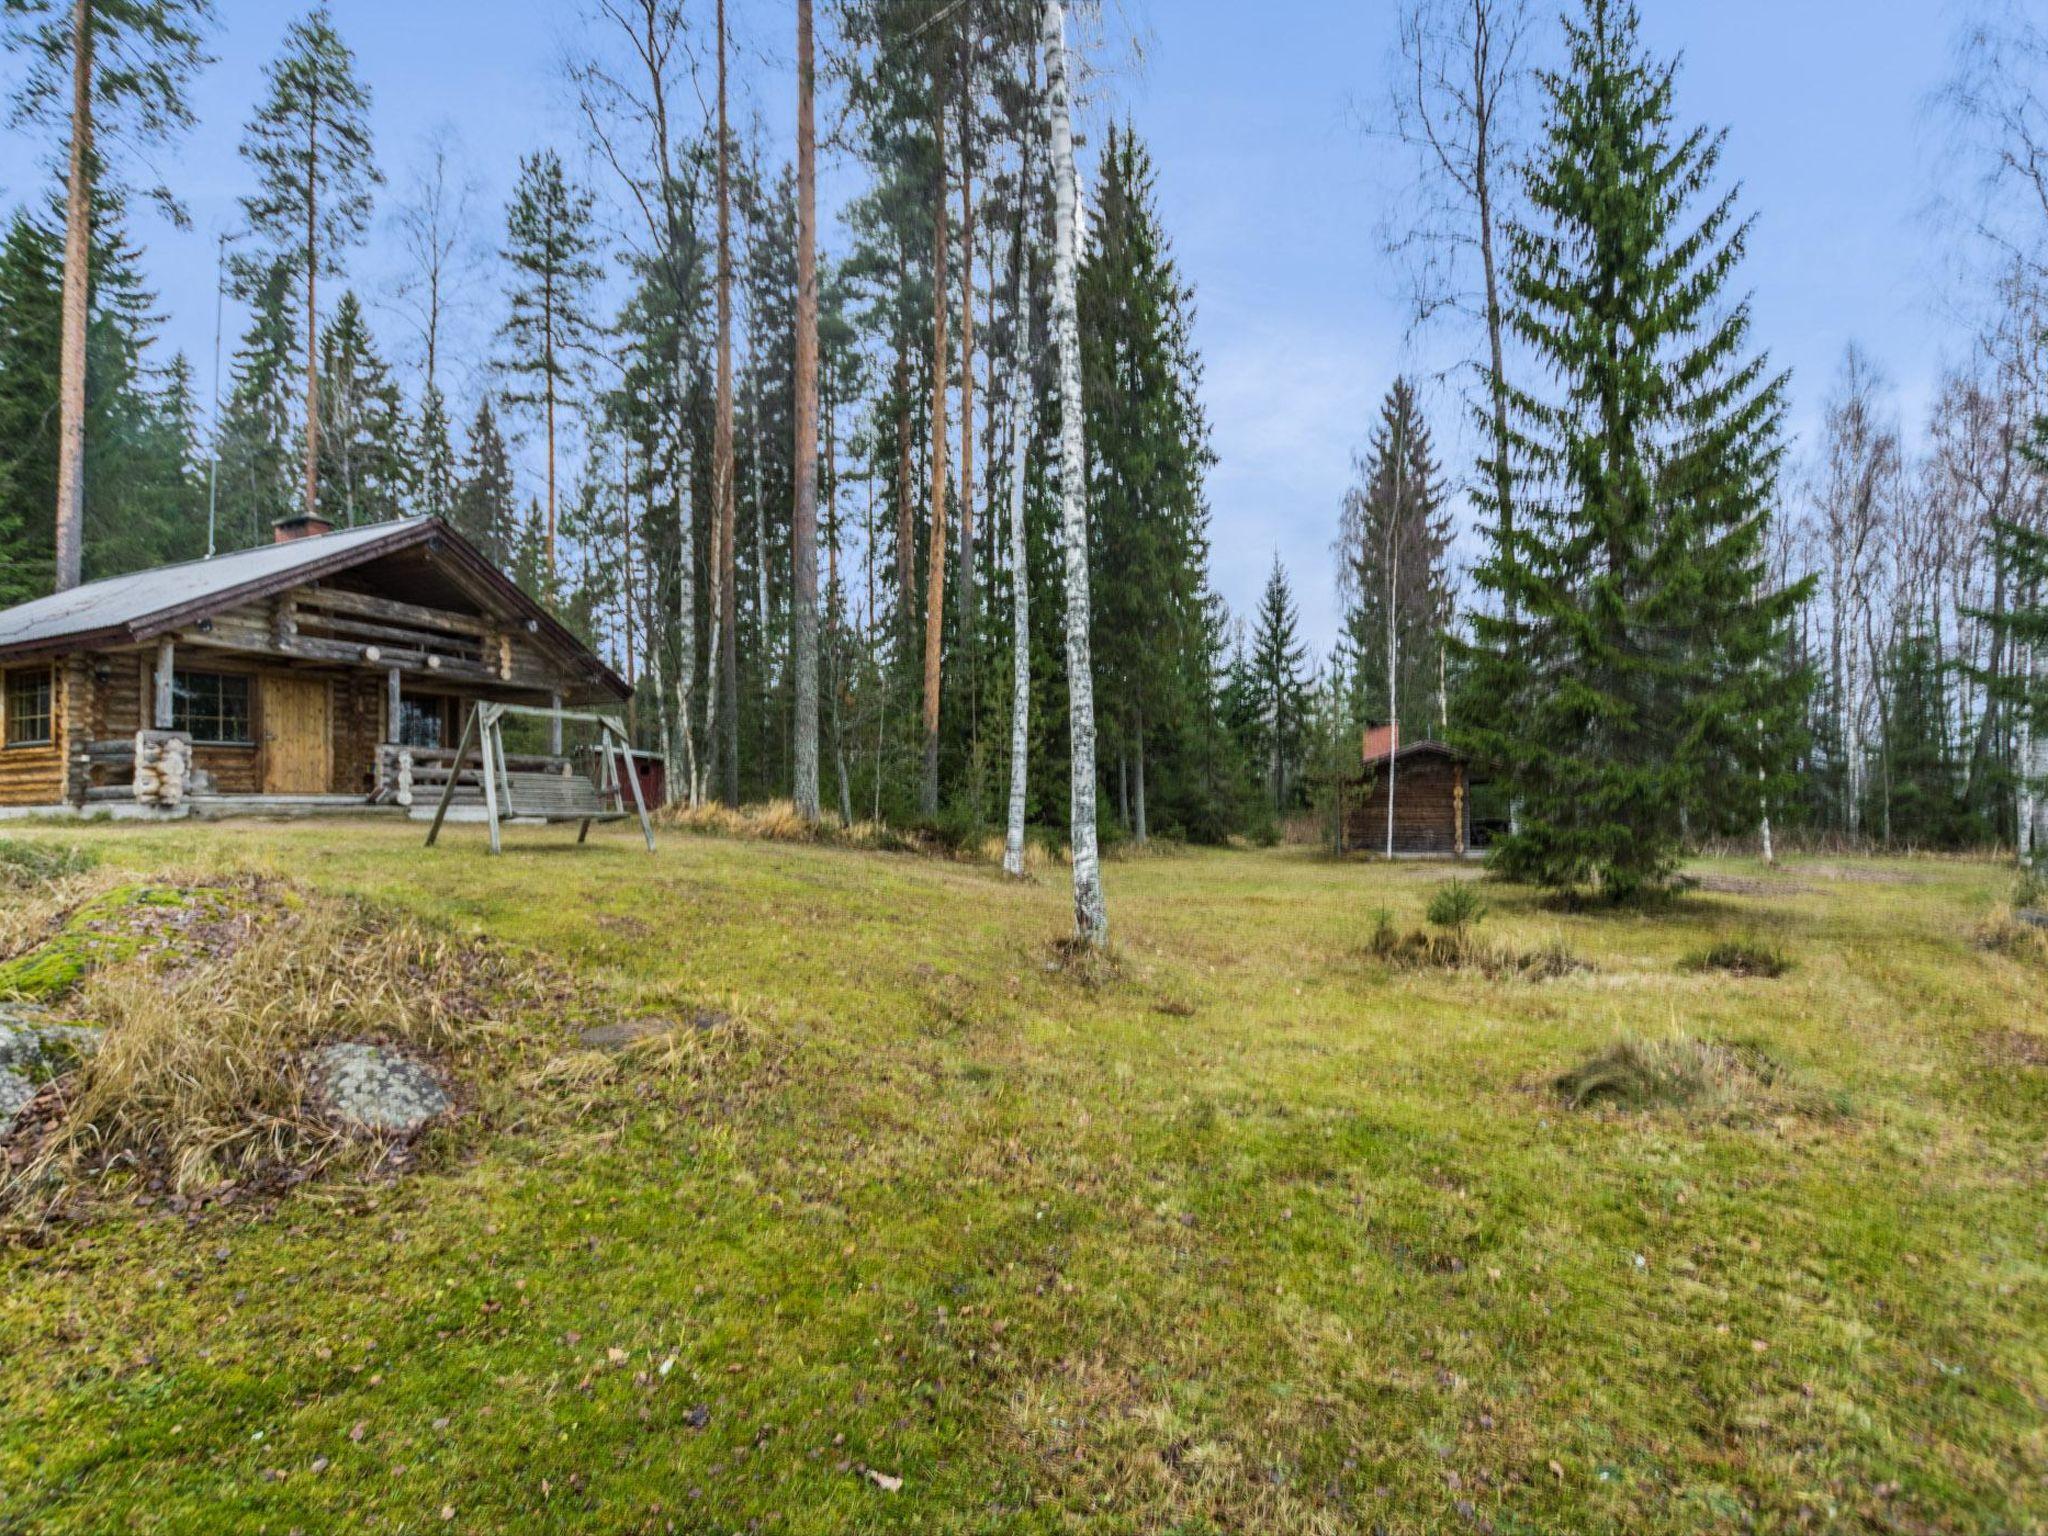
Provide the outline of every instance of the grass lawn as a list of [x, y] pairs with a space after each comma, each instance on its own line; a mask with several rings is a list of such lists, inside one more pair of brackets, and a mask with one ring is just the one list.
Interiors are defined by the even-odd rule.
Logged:
[[[29, 830], [22, 837], [88, 846], [117, 869], [249, 867], [376, 900], [552, 958], [634, 1016], [732, 1015], [721, 1044], [687, 1071], [638, 1055], [593, 1068], [568, 1017], [525, 1021], [557, 1060], [473, 1088], [481, 1109], [397, 1183], [315, 1183], [261, 1215], [173, 1216], [118, 1204], [36, 1246], [0, 1247], [0, 1531], [1139, 1532], [2044, 1531], [2048, 1500], [2048, 969], [1974, 943], [2010, 876], [1985, 863], [1705, 865], [1710, 887], [1655, 915], [1566, 915], [1494, 886], [1483, 937], [1533, 948], [1558, 939], [1593, 969], [1546, 982], [1375, 965], [1364, 947], [1379, 907], [1416, 924], [1442, 870], [1328, 863], [1301, 852], [1189, 853], [1108, 867], [1120, 973], [1093, 985], [1053, 964], [1069, 901], [1056, 877], [1014, 888], [990, 870], [863, 853], [671, 836], [652, 861], [622, 834], [513, 833], [495, 862], [472, 827], [430, 854], [411, 825], [351, 824]], [[1747, 1112], [1568, 1110], [1551, 1080], [1623, 1036], [1683, 1033], [1764, 1051], [1785, 1089]], [[1686, 970], [1685, 957], [1728, 937], [1761, 937], [1796, 962], [1777, 980]]]

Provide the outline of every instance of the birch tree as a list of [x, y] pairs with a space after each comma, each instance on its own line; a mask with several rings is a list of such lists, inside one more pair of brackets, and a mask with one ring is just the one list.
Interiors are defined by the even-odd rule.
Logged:
[[[192, 77], [205, 62], [203, 40], [213, 21], [211, 0], [6, 0], [1, 8], [9, 50], [27, 55], [30, 65], [14, 111], [17, 121], [66, 125], [64, 251], [62, 289], [55, 559], [55, 589], [68, 591], [83, 579], [88, 334], [96, 204], [103, 195], [100, 183], [118, 145], [140, 150], [161, 143], [193, 121], [186, 94]], [[183, 207], [161, 185], [152, 194], [181, 222]]]
[[1071, 749], [1071, 842], [1077, 939], [1099, 950], [1107, 945], [1109, 925], [1100, 869], [1096, 807], [1097, 781], [1096, 736], [1091, 656], [1084, 416], [1076, 273], [1080, 208], [1073, 139], [1070, 70], [1063, 0], [1045, 0], [1044, 21], [1049, 129], [1055, 187], [1054, 318], [1061, 392], [1061, 497], [1066, 599], [1066, 639]]
[[794, 501], [792, 536], [794, 606], [792, 639], [795, 692], [794, 798], [799, 814], [811, 824], [819, 819], [818, 723], [817, 500], [818, 480], [819, 350], [816, 183], [815, 74], [812, 0], [797, 0], [798, 129], [798, 286], [795, 384]]
[[731, 138], [728, 109], [728, 42], [726, 0], [716, 0], [717, 391], [714, 436], [711, 603], [717, 660], [717, 680], [710, 692], [707, 741], [717, 756], [721, 799], [735, 805], [739, 797], [739, 723], [738, 719], [736, 513], [732, 299], [733, 269]]
[[[1033, 399], [1030, 210], [1036, 205], [1033, 190], [1035, 127], [1033, 114], [1027, 111], [1021, 119], [1021, 163], [1019, 177], [1019, 214], [1013, 256], [1015, 266], [1014, 347], [1010, 371], [1009, 430], [1009, 558], [1012, 575], [1012, 701], [1010, 778], [1004, 862], [1005, 872], [1014, 879], [1025, 875], [1025, 826], [1028, 796], [1031, 664], [1030, 621], [1030, 581], [1026, 519], [1026, 491]], [[1031, 85], [1036, 88], [1035, 58], [1029, 72]]]

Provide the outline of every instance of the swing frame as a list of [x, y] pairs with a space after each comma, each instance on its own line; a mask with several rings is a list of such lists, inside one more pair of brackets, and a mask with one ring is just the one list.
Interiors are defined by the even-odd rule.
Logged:
[[[581, 823], [577, 844], [586, 843], [591, 823], [621, 821], [636, 816], [649, 854], [655, 853], [655, 841], [626, 730], [617, 717], [531, 706], [478, 702], [470, 712], [425, 844], [434, 848], [474, 741], [480, 750], [481, 776], [491, 855], [501, 854], [501, 827], [504, 821], [537, 820], [547, 824]], [[593, 725], [599, 733], [600, 773], [593, 787], [600, 804], [610, 796], [619, 808], [610, 811], [523, 809], [517, 805], [502, 739], [502, 721], [507, 715], [548, 720], [557, 727], [567, 721]], [[630, 789], [632, 812], [624, 807]]]

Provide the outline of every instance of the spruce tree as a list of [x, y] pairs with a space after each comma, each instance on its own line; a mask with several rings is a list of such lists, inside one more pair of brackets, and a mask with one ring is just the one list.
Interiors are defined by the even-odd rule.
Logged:
[[[1133, 831], [1143, 840], [1154, 795], [1148, 746], [1176, 744], [1187, 719], [1199, 706], [1208, 544], [1207, 473], [1214, 460], [1199, 392], [1202, 372], [1192, 343], [1192, 292], [1179, 275], [1158, 211], [1151, 157], [1130, 129], [1111, 129], [1103, 158], [1101, 189], [1078, 281], [1089, 464], [1091, 559], [1100, 576], [1093, 602], [1093, 653], [1109, 742], [1132, 779]], [[1184, 786], [1164, 783], [1168, 824], [1176, 824]]]
[[[1337, 549], [1339, 590], [1346, 601], [1343, 636], [1345, 705], [1353, 727], [1392, 715], [1402, 722], [1411, 741], [1437, 733], [1444, 659], [1453, 613], [1453, 578], [1449, 562], [1452, 535], [1447, 495], [1429, 431], [1410, 382], [1397, 377], [1388, 394], [1368, 450], [1355, 465], [1360, 482], [1345, 494]], [[1390, 695], [1389, 655], [1395, 657]]]
[[1250, 690], [1256, 713], [1255, 746], [1276, 815], [1283, 816], [1299, 806], [1302, 789], [1301, 776], [1309, 702], [1310, 679], [1306, 673], [1307, 648], [1299, 636], [1299, 617], [1284, 568], [1276, 555], [1262, 598], [1252, 636], [1249, 664]]
[[[160, 563], [191, 549], [200, 512], [192, 481], [190, 384], [179, 359], [161, 369], [150, 361], [158, 325], [154, 297], [141, 283], [138, 254], [125, 238], [118, 203], [107, 201], [95, 220], [87, 330], [88, 389], [84, 409], [84, 455], [94, 488], [87, 510], [81, 575], [88, 580]], [[0, 241], [0, 605], [42, 595], [56, 586], [55, 528], [50, 514], [61, 478], [62, 242], [56, 224], [19, 212]]]
[[557, 570], [559, 412], [579, 397], [587, 371], [585, 353], [594, 324], [588, 313], [589, 289], [600, 274], [590, 231], [594, 208], [592, 195], [569, 180], [555, 151], [543, 150], [522, 159], [519, 181], [508, 209], [504, 258], [510, 269], [509, 314], [499, 332], [505, 351], [495, 366], [509, 382], [503, 397], [506, 405], [538, 412], [545, 432], [547, 481], [543, 538], [546, 565], [552, 577]]
[[1747, 241], [1732, 191], [1709, 201], [1723, 138], [1674, 126], [1675, 67], [1647, 57], [1631, 0], [1590, 0], [1566, 26], [1567, 64], [1542, 78], [1549, 122], [1527, 179], [1529, 220], [1510, 231], [1512, 325], [1552, 383], [1549, 392], [1514, 391], [1518, 517], [1512, 533], [1496, 529], [1477, 578], [1495, 602], [1473, 620], [1471, 710], [1458, 734], [1519, 806], [1519, 828], [1493, 848], [1494, 865], [1516, 879], [1625, 897], [1669, 878], [1685, 835], [1748, 830], [1781, 790], [1797, 734], [1803, 680], [1784, 676], [1784, 630], [1804, 590], [1769, 591], [1763, 546], [1783, 447], [1784, 383], [1750, 347], [1750, 306], [1728, 296]]
[[247, 294], [259, 288], [280, 264], [304, 281], [304, 512], [310, 516], [319, 511], [319, 407], [318, 277], [339, 272], [339, 254], [359, 238], [368, 224], [373, 189], [383, 181], [374, 159], [368, 123], [370, 92], [356, 78], [354, 56], [334, 28], [330, 11], [320, 5], [287, 29], [283, 50], [265, 70], [269, 89], [245, 131], [241, 152], [256, 173], [258, 188], [241, 202], [260, 254], [244, 258], [237, 266]]
[[523, 531], [519, 525], [515, 486], [506, 443], [488, 398], [481, 402], [469, 432], [469, 440], [452, 506], [452, 525], [496, 565], [507, 567]]
[[417, 457], [414, 508], [421, 515], [450, 519], [453, 514], [458, 484], [458, 466], [447, 403], [437, 384], [429, 382], [423, 389], [415, 439]]
[[400, 393], [375, 345], [360, 305], [353, 292], [345, 292], [322, 338], [320, 464], [320, 504], [323, 514], [339, 528], [389, 521], [402, 515], [411, 492], [412, 458]]
[[55, 566], [54, 525], [49, 512], [55, 501], [56, 427], [52, 411], [59, 389], [59, 315], [51, 300], [61, 284], [61, 249], [50, 233], [21, 211], [15, 212], [0, 243], [0, 607], [42, 596], [53, 589]]
[[298, 326], [294, 303], [295, 275], [289, 263], [277, 262], [256, 279], [252, 293], [250, 323], [237, 350], [218, 436], [219, 542], [222, 549], [246, 548], [268, 541], [272, 524], [290, 514], [296, 493], [293, 467], [296, 409], [295, 351]]

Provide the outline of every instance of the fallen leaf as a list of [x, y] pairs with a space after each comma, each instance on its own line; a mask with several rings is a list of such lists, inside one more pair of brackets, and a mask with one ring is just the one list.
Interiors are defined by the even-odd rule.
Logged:
[[874, 1484], [883, 1490], [889, 1492], [901, 1491], [904, 1479], [869, 1468], [867, 1475]]
[[361, 1443], [366, 1436], [368, 1427], [367, 1421], [357, 1421], [348, 1432], [348, 1437], [352, 1443]]

